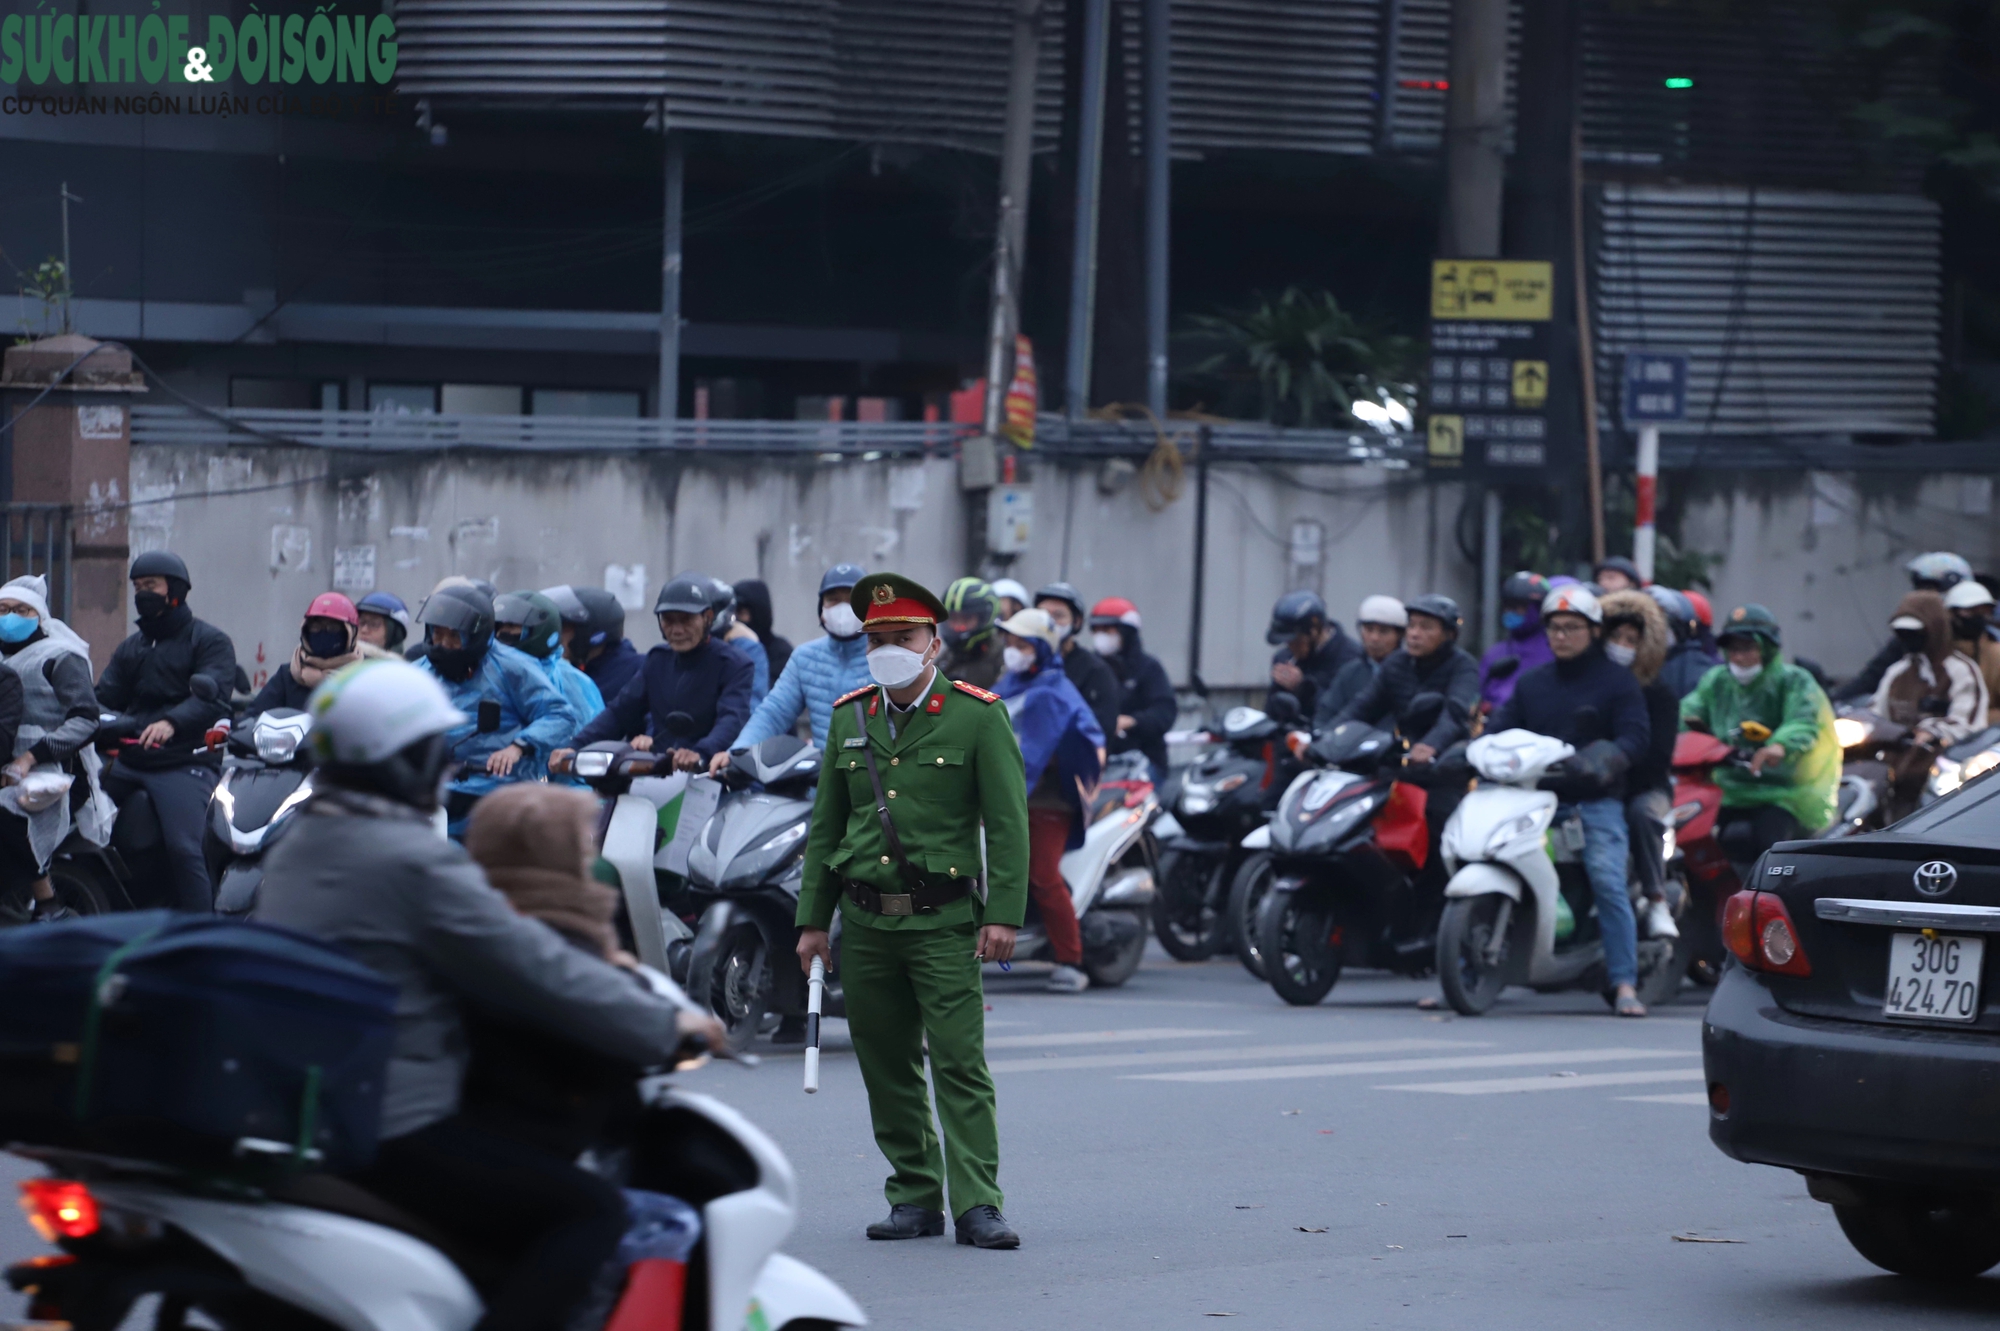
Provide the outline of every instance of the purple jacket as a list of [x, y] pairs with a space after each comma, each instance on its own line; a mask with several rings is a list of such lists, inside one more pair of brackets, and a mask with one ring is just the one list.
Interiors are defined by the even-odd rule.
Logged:
[[1521, 675], [1529, 670], [1553, 661], [1553, 653], [1538, 618], [1534, 622], [1506, 635], [1487, 648], [1480, 661], [1480, 699], [1495, 711], [1510, 698]]

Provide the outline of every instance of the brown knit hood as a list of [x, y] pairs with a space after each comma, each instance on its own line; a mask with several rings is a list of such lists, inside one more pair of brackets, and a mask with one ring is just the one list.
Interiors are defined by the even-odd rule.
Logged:
[[1945, 660], [1952, 650], [1949, 614], [1939, 593], [1926, 590], [1916, 590], [1904, 595], [1891, 619], [1909, 615], [1923, 622], [1925, 635], [1924, 655], [1929, 658], [1936, 679], [1945, 680]]
[[1635, 619], [1641, 624], [1642, 636], [1631, 671], [1641, 685], [1650, 684], [1658, 677], [1670, 646], [1670, 632], [1663, 612], [1653, 598], [1641, 591], [1625, 590], [1606, 594], [1599, 603], [1607, 626], [1618, 619]]
[[519, 783], [501, 787], [483, 798], [474, 808], [465, 837], [466, 850], [518, 912], [542, 920], [556, 930], [608, 957], [616, 945], [611, 923], [617, 905], [617, 893], [589, 878], [594, 858], [595, 801], [580, 791], [538, 783]]

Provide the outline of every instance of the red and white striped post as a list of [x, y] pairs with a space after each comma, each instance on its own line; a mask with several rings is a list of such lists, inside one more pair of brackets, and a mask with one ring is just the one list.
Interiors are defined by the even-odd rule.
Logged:
[[1638, 432], [1635, 519], [1633, 558], [1643, 583], [1649, 583], [1653, 580], [1655, 559], [1655, 512], [1659, 455], [1659, 429], [1657, 425], [1641, 425]]

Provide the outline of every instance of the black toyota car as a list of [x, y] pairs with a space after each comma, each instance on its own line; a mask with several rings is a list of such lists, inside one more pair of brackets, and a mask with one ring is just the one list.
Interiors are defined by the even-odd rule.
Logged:
[[2000, 953], [2000, 779], [1981, 779], [1882, 832], [1838, 840], [1782, 842], [1760, 860], [1745, 888], [1725, 904], [1724, 935], [1733, 956], [1705, 1014], [1704, 1042], [1712, 1141], [1733, 1158], [1803, 1173], [1812, 1197], [1832, 1205], [1841, 1228], [1862, 1256], [1887, 1270], [1931, 1280], [1971, 1277], [2000, 1263], [2000, 959], [1987, 955], [1989, 941]]

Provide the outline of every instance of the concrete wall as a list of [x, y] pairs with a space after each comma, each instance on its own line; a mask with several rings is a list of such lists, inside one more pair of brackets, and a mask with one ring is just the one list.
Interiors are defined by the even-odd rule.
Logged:
[[[480, 575], [505, 588], [589, 581], [626, 595], [629, 634], [642, 648], [657, 641], [649, 606], [667, 575], [690, 569], [771, 583], [780, 631], [799, 642], [816, 634], [813, 597], [822, 569], [841, 560], [904, 571], [939, 589], [964, 570], [964, 513], [952, 461], [779, 463], [623, 457], [338, 458], [306, 450], [133, 448], [133, 551], [172, 546], [191, 564], [196, 612], [229, 631], [253, 677], [287, 659], [310, 596], [337, 584], [357, 597], [370, 581], [415, 603], [445, 574]], [[1685, 546], [1724, 553], [1714, 597], [1719, 613], [1742, 600], [1762, 600], [1781, 617], [1790, 648], [1840, 674], [1857, 668], [1882, 638], [1911, 553], [1957, 548], [1978, 567], [1994, 567], [1990, 478], [1718, 473], [1690, 480], [1682, 531]], [[1274, 597], [1295, 586], [1320, 591], [1344, 623], [1366, 593], [1454, 594], [1476, 623], [1474, 576], [1451, 535], [1465, 491], [1380, 468], [1217, 466], [1211, 470], [1201, 675], [1215, 689], [1251, 687], [1267, 676], [1266, 620]], [[1196, 505], [1190, 471], [1177, 499], [1155, 512], [1131, 475], [1042, 466], [1033, 478], [1034, 540], [1010, 572], [1030, 587], [1064, 575], [1089, 599], [1122, 594], [1141, 606], [1146, 640], [1179, 684], [1187, 681]]]
[[[657, 641], [649, 606], [668, 574], [693, 568], [734, 580], [759, 575], [772, 585], [779, 630], [798, 641], [813, 636], [816, 583], [825, 567], [843, 560], [904, 571], [939, 589], [964, 570], [965, 527], [954, 462], [886, 461], [783, 465], [599, 456], [571, 458], [336, 459], [316, 452], [264, 448], [189, 449], [140, 446], [132, 453], [132, 550], [172, 547], [191, 564], [196, 612], [231, 633], [252, 676], [285, 660], [310, 596], [336, 585], [356, 596], [371, 582], [414, 603], [439, 579], [454, 572], [485, 577], [504, 588], [580, 581], [604, 585], [627, 596], [629, 634], [642, 648]], [[1408, 474], [1350, 467], [1296, 468], [1281, 474], [1245, 467], [1216, 468], [1212, 476], [1202, 673], [1214, 685], [1249, 684], [1265, 677], [1263, 631], [1272, 600], [1288, 587], [1309, 586], [1326, 594], [1344, 619], [1371, 589], [1425, 590], [1435, 582], [1470, 602], [1469, 571], [1433, 556], [1433, 531], [1457, 512], [1457, 488], [1414, 485]], [[1011, 572], [1031, 587], [1066, 574], [1089, 599], [1123, 594], [1141, 606], [1147, 641], [1178, 681], [1187, 678], [1195, 515], [1191, 473], [1179, 499], [1155, 513], [1132, 480], [1101, 488], [1099, 471], [1043, 468], [1034, 482], [1035, 541]]]

